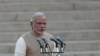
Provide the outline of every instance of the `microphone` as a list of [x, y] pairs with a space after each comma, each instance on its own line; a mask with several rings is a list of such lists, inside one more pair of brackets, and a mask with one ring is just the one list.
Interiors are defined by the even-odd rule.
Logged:
[[62, 41], [60, 37], [59, 36], [55, 38], [61, 43], [61, 49], [59, 50], [64, 51], [66, 44]]
[[43, 48], [43, 46], [42, 42], [40, 38], [38, 38], [37, 41], [40, 45], [40, 48]]
[[63, 45], [66, 45], [61, 39], [59, 36], [55, 38], [61, 43], [61, 47], [63, 47]]
[[51, 37], [50, 40], [55, 42], [56, 48], [56, 50], [59, 54], [60, 51], [58, 45], [59, 44], [60, 44], [58, 40], [54, 37]]
[[58, 47], [59, 42], [53, 37], [51, 37], [50, 40], [55, 42], [56, 43], [56, 47]]
[[40, 38], [44, 41], [45, 45], [45, 49], [46, 48], [48, 47], [48, 43], [46, 39], [45, 38]]
[[40, 46], [41, 52], [43, 52], [43, 46], [42, 42], [40, 38], [38, 38], [37, 41], [38, 42]]
[[48, 52], [48, 47], [49, 45], [46, 39], [44, 38], [40, 38], [44, 41], [45, 45], [45, 52]]

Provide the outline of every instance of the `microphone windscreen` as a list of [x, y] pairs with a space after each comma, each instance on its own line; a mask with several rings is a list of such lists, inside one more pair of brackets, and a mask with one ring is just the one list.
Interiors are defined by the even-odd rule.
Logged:
[[39, 43], [41, 49], [42, 48], [43, 48], [42, 40], [39, 38], [37, 38], [37, 42]]

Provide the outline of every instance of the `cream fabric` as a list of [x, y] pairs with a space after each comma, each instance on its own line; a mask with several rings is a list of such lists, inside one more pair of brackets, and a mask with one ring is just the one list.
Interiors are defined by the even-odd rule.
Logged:
[[[36, 40], [37, 38], [35, 36], [32, 40], [31, 37], [32, 37], [34, 36], [29, 34], [31, 33], [29, 32], [28, 32], [26, 33], [19, 38], [16, 43], [15, 51], [15, 55], [13, 56], [43, 56], [43, 55], [40, 54], [40, 49], [39, 45]], [[44, 34], [45, 35], [40, 37], [43, 37], [48, 41], [50, 46], [53, 51], [56, 51], [56, 49], [55, 49], [53, 44], [52, 46], [53, 42], [48, 39], [51, 37], [52, 37], [52, 35], [45, 32]], [[25, 40], [27, 39], [25, 38], [23, 37], [27, 37], [27, 38], [28, 39], [30, 40]], [[50, 55], [45, 55], [45, 56], [49, 56]], [[29, 52], [27, 52], [28, 49]], [[54, 54], [53, 56], [55, 56]], [[32, 49], [32, 50], [31, 51], [31, 49]], [[32, 55], [29, 55], [30, 54]], [[30, 36], [30, 38], [29, 37]]]

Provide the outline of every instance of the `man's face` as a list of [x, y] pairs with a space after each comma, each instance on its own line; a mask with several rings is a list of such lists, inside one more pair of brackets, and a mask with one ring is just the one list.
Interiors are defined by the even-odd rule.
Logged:
[[46, 29], [46, 18], [43, 16], [39, 16], [38, 18], [37, 16], [35, 20], [34, 20], [32, 25], [31, 26], [33, 27], [33, 31], [37, 34], [40, 35], [44, 34], [43, 33]]

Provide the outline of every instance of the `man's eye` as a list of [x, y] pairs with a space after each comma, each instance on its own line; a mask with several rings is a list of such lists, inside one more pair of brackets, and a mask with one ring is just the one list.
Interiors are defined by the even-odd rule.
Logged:
[[40, 25], [41, 24], [43, 23], [36, 23]]
[[46, 23], [42, 23], [45, 25], [46, 25]]
[[40, 24], [46, 25], [46, 23], [37, 23], [37, 24], [42, 25]]

